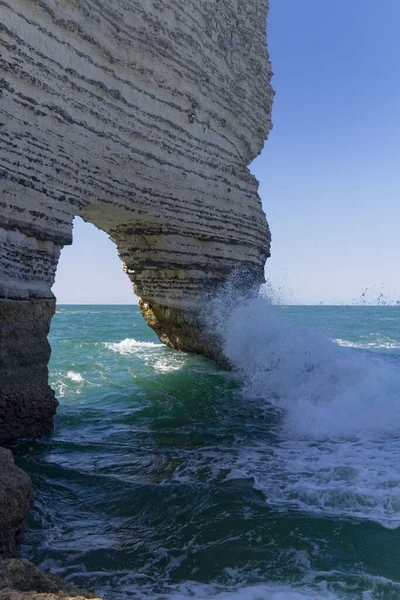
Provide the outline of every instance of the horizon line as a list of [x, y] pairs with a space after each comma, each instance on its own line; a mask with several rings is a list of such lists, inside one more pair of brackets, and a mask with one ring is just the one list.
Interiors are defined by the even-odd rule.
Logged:
[[[351, 303], [353, 304], [339, 303], [332, 304], [326, 303], [312, 303], [308, 304], [294, 303], [280, 303], [268, 305], [268, 306], [303, 307], [353, 307], [394, 308], [400, 308], [400, 302], [398, 301], [393, 304], [388, 303], [386, 304], [361, 304]], [[70, 303], [66, 302], [56, 302], [56, 306], [138, 306], [138, 303], [94, 303], [80, 302], [82, 303], [74, 302]]]

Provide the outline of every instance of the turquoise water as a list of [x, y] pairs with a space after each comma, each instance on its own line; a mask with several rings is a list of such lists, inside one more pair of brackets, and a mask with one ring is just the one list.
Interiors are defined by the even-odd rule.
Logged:
[[225, 351], [237, 368], [233, 374], [220, 371], [207, 359], [175, 352], [161, 345], [135, 306], [59, 306], [52, 324], [50, 378], [60, 403], [53, 437], [19, 443], [15, 449], [18, 464], [32, 476], [36, 499], [21, 555], [110, 600], [130, 598], [249, 600], [360, 599], [393, 600], [400, 598], [400, 307], [272, 307], [260, 298], [234, 310], [231, 317], [216, 325], [224, 336]]

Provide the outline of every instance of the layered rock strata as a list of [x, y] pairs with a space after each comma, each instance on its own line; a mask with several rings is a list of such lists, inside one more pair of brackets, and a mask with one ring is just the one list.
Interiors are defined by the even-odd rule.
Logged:
[[0, 0], [0, 299], [3, 347], [0, 356], [0, 440], [49, 432], [57, 402], [47, 384], [48, 345], [46, 338], [54, 305], [52, 288], [61, 247], [72, 242], [72, 220], [78, 214], [109, 234], [117, 244], [119, 255], [139, 297], [144, 316], [163, 341], [176, 348], [215, 356], [215, 340], [206, 334], [198, 317], [204, 297], [226, 279], [234, 268], [253, 273], [254, 282], [262, 282], [264, 262], [269, 254], [270, 235], [257, 191], [258, 185], [246, 166], [259, 154], [269, 130], [272, 95], [265, 31], [268, 0], [107, 0]]

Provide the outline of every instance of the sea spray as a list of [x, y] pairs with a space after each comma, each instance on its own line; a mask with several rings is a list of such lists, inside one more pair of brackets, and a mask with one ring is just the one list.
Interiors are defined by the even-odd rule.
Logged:
[[268, 444], [251, 447], [238, 458], [233, 473], [254, 479], [256, 487], [267, 495], [269, 505], [280, 511], [287, 508], [346, 518], [372, 519], [389, 528], [400, 527], [399, 474], [397, 466], [400, 462], [400, 361], [389, 361], [387, 356], [363, 352], [339, 346], [334, 340], [312, 328], [300, 327], [286, 318], [284, 310], [271, 299], [270, 288], [263, 286], [259, 292], [242, 296], [233, 278], [221, 289], [209, 306], [209, 323], [213, 322], [222, 342], [223, 352], [242, 381], [242, 393], [247, 402], [259, 403], [274, 422], [278, 416], [278, 425], [275, 430], [280, 441], [271, 448]]
[[400, 435], [400, 368], [375, 355], [358, 353], [338, 345], [332, 340], [313, 329], [301, 328], [282, 318], [282, 308], [274, 304], [267, 289], [263, 286], [258, 295], [250, 294], [245, 298], [237, 291], [235, 280], [231, 280], [210, 303], [209, 322], [213, 324], [222, 340], [224, 354], [244, 381], [243, 394], [249, 398], [261, 398], [284, 413], [285, 431], [292, 437], [323, 439], [385, 434]]

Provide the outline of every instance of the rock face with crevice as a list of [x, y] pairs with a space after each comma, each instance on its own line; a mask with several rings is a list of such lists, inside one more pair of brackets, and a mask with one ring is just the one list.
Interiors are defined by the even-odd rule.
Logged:
[[47, 381], [48, 343], [46, 338], [55, 301], [51, 291], [62, 246], [72, 243], [72, 220], [78, 214], [109, 234], [117, 244], [119, 255], [139, 297], [143, 316], [163, 341], [175, 348], [216, 356], [215, 341], [204, 329], [198, 317], [206, 297], [236, 269], [249, 272], [254, 283], [262, 282], [264, 262], [269, 254], [270, 235], [257, 190], [258, 184], [246, 166], [259, 154], [269, 130], [272, 96], [265, 28], [268, 0], [71, 0], [0, 0], [0, 318], [0, 440], [50, 432], [57, 403]]

